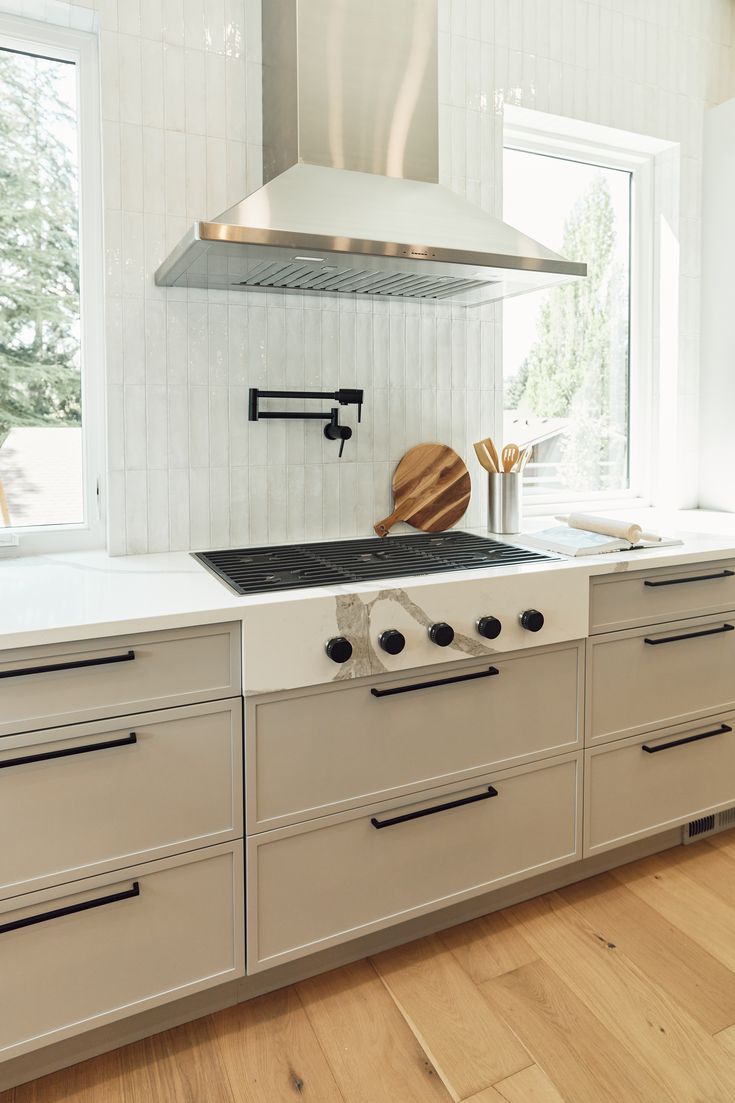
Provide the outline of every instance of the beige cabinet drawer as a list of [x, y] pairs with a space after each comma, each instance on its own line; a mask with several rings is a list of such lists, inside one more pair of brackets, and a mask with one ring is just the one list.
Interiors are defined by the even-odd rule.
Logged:
[[659, 832], [735, 803], [735, 713], [724, 713], [692, 725], [683, 725], [586, 751], [585, 802], [585, 855], [601, 852]]
[[0, 652], [0, 691], [2, 695], [1, 735], [161, 708], [236, 696], [240, 691], [239, 624], [225, 624], [123, 636], [89, 641]]
[[249, 830], [256, 831], [436, 785], [450, 777], [470, 777], [544, 755], [574, 750], [581, 740], [582, 645], [574, 644], [523, 655], [406, 674], [344, 686], [304, 690], [246, 700]]
[[580, 853], [581, 752], [456, 784], [393, 801], [253, 836], [248, 840], [248, 972], [256, 972], [445, 906], [574, 860]]
[[0, 1059], [5, 1059], [243, 975], [242, 898], [242, 847], [239, 842], [112, 873], [0, 903], [0, 975], [3, 984], [0, 1005]]
[[690, 617], [714, 614], [722, 610], [735, 608], [735, 559], [670, 568], [596, 577], [592, 579], [590, 598], [590, 633], [616, 631], [640, 625], [659, 623]]
[[698, 618], [588, 640], [587, 743], [603, 742], [701, 717], [735, 707], [735, 613], [729, 612], [714, 618]]
[[242, 753], [240, 700], [167, 710], [116, 720], [60, 728], [0, 739], [0, 838], [17, 840], [17, 845], [0, 848], [0, 898], [182, 851], [234, 839], [242, 834]]

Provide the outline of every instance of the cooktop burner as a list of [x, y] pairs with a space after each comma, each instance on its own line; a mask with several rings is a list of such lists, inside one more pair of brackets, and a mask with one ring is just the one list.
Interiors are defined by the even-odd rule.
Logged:
[[388, 579], [409, 575], [420, 575], [478, 569], [520, 563], [549, 561], [554, 557], [468, 533], [456, 530], [436, 535], [391, 536], [383, 540], [375, 538], [194, 553], [194, 557], [239, 595]]

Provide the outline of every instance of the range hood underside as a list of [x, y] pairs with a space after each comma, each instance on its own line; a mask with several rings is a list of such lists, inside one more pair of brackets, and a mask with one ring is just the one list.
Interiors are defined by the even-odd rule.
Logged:
[[197, 222], [155, 274], [157, 284], [229, 290], [272, 289], [334, 295], [371, 296], [437, 300], [445, 298], [469, 306], [584, 277], [586, 265], [570, 262], [437, 184], [376, 176], [372, 174], [300, 164], [284, 172], [212, 221]]
[[168, 286], [205, 288], [230, 291], [280, 291], [339, 296], [440, 300], [445, 298], [462, 305], [475, 305], [567, 282], [576, 274], [548, 270], [548, 262], [512, 257], [448, 253], [440, 258], [433, 248], [433, 260], [420, 259], [420, 247], [397, 243], [340, 239], [270, 230], [266, 231], [210, 222], [196, 223], [156, 274], [156, 283]]

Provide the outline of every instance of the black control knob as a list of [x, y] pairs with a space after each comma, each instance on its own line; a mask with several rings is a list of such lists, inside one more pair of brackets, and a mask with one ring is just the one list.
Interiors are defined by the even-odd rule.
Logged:
[[404, 635], [399, 631], [395, 629], [388, 629], [381, 633], [379, 640], [380, 647], [389, 654], [396, 655], [402, 652], [405, 646], [406, 641]]
[[428, 633], [430, 640], [439, 646], [444, 647], [448, 646], [453, 642], [455, 633], [452, 627], [448, 624], [444, 622], [437, 622], [429, 628]]
[[502, 625], [499, 619], [493, 616], [484, 616], [479, 618], [476, 624], [477, 632], [486, 639], [496, 639], [500, 634], [502, 629]]
[[536, 632], [540, 631], [544, 624], [544, 616], [540, 611], [533, 609], [523, 611], [520, 616], [520, 622], [522, 627], [527, 630], [532, 632]]
[[353, 651], [351, 643], [344, 637], [339, 636], [329, 639], [325, 646], [326, 654], [336, 663], [341, 664], [346, 662], [351, 658]]

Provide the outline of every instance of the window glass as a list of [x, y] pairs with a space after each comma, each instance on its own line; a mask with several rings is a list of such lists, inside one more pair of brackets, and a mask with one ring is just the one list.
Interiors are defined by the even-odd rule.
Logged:
[[0, 48], [0, 529], [72, 524], [84, 521], [79, 278], [79, 192], [76, 69], [75, 64]]
[[588, 278], [544, 292], [506, 300], [503, 306], [504, 439], [534, 446], [525, 477], [526, 498], [595, 496], [630, 488], [630, 405], [631, 172], [532, 152], [507, 148], [504, 152], [504, 220], [568, 259], [587, 262]]

